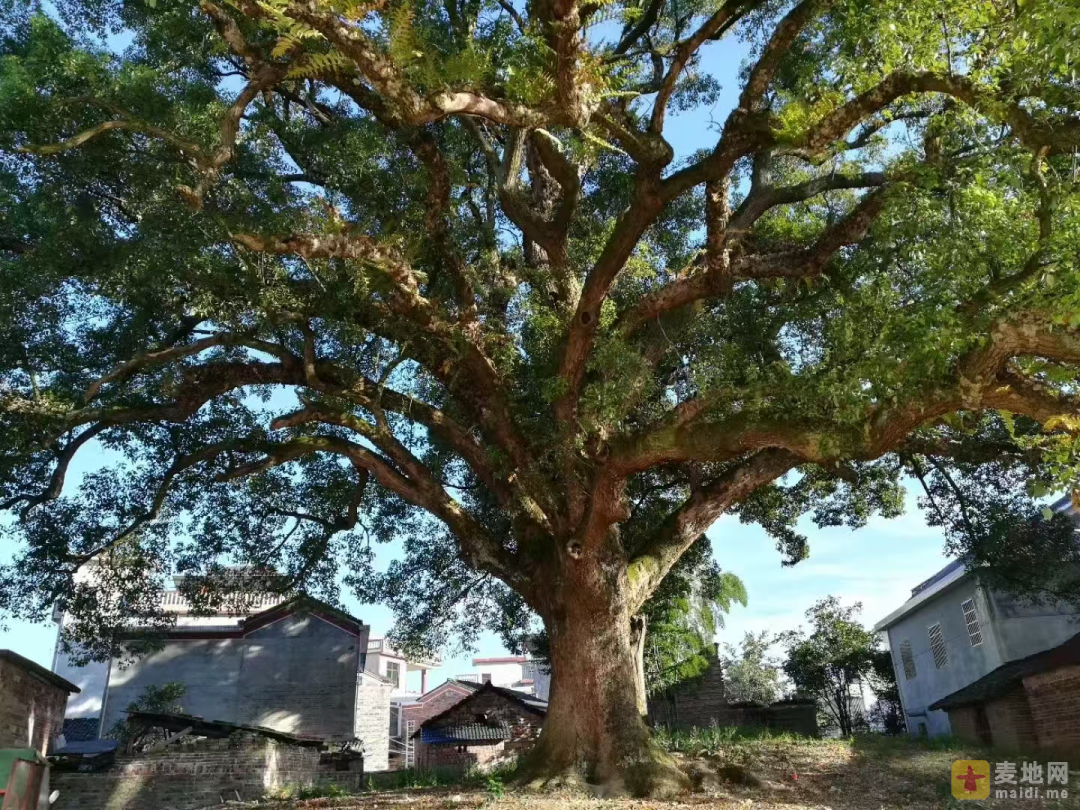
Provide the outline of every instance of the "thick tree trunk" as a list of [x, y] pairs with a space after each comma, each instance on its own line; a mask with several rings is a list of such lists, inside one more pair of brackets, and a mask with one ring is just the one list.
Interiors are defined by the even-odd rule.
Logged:
[[521, 782], [535, 788], [592, 785], [602, 795], [669, 796], [687, 789], [689, 781], [666, 752], [659, 748], [643, 718], [644, 685], [639, 678], [638, 649], [640, 630], [632, 627], [631, 617], [616, 593], [588, 595], [585, 589], [565, 588], [565, 602], [550, 616], [544, 616], [550, 643], [552, 683], [548, 715], [538, 744], [521, 763]]

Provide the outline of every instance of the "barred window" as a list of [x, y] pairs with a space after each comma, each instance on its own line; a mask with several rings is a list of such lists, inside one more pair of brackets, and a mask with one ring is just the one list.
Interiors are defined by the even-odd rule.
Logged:
[[973, 599], [965, 600], [961, 605], [971, 646], [974, 647], [982, 644], [981, 627], [975, 604]]
[[948, 662], [946, 646], [941, 629], [940, 623], [936, 623], [928, 627], [928, 632], [934, 661], [936, 668], [940, 669], [946, 666]]
[[911, 642], [905, 639], [900, 645], [900, 656], [906, 680], [910, 680], [916, 677], [916, 672], [915, 663], [913, 658]]

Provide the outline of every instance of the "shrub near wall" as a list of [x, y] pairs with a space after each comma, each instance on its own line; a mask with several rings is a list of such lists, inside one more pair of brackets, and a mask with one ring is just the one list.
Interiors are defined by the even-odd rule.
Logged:
[[102, 773], [53, 772], [51, 785], [61, 793], [52, 810], [188, 810], [230, 800], [253, 800], [287, 788], [334, 784], [350, 791], [360, 791], [363, 781], [363, 770], [337, 771], [321, 764], [319, 751], [313, 748], [291, 745], [245, 733], [222, 740], [205, 740], [192, 745], [170, 747], [151, 754], [118, 757], [113, 767]]

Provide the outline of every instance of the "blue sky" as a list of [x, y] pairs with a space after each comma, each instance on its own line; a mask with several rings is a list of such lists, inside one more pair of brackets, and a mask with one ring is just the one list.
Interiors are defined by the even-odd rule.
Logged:
[[[784, 568], [772, 540], [758, 526], [744, 526], [734, 517], [724, 516], [708, 531], [719, 565], [741, 576], [748, 589], [748, 607], [734, 607], [718, 640], [736, 644], [746, 631], [777, 633], [799, 625], [805, 612], [816, 600], [828, 595], [838, 596], [847, 604], [858, 600], [864, 604], [863, 618], [867, 625], [879, 620], [906, 599], [913, 587], [944, 565], [943, 538], [938, 530], [927, 528], [910, 489], [906, 514], [891, 521], [875, 519], [865, 528], [854, 532], [845, 528], [817, 529], [807, 518], [800, 527], [811, 540], [811, 557], [793, 568]], [[664, 132], [676, 150], [677, 159], [715, 143], [720, 126], [738, 97], [738, 70], [748, 51], [742, 43], [730, 40], [707, 45], [702, 66], [723, 85], [716, 105], [671, 117]], [[50, 667], [56, 634], [54, 625], [16, 622], [0, 634], [0, 648], [8, 648]], [[389, 631], [393, 616], [382, 606], [361, 605], [346, 594], [345, 608], [372, 626], [373, 637]], [[429, 676], [429, 684], [471, 670], [470, 655], [447, 659], [442, 668]], [[489, 633], [481, 638], [477, 655], [503, 654], [500, 642]], [[378, 547], [380, 563], [386, 564], [398, 550], [393, 545]], [[80, 460], [82, 470], [101, 462], [88, 455]], [[0, 547], [0, 560], [9, 558], [14, 549]], [[74, 467], [68, 483], [74, 486], [79, 474]], [[83, 451], [92, 455], [92, 446]]]
[[[806, 518], [799, 527], [811, 538], [811, 557], [792, 568], [784, 568], [773, 542], [760, 527], [741, 524], [736, 517], [724, 516], [708, 531], [718, 563], [741, 577], [748, 588], [748, 607], [734, 606], [717, 640], [735, 645], [747, 631], [776, 633], [796, 627], [814, 601], [828, 595], [838, 596], [846, 603], [863, 602], [863, 622], [871, 625], [907, 599], [911, 588], [938, 570], [947, 561], [942, 554], [943, 539], [939, 531], [925, 526], [922, 513], [915, 506], [915, 494], [909, 489], [906, 514], [894, 520], [873, 519], [865, 529], [828, 528], [820, 531]], [[0, 648], [9, 648], [46, 666], [51, 666], [56, 633], [54, 625], [16, 622], [0, 634]], [[361, 604], [346, 594], [344, 601], [348, 610], [372, 626], [373, 637], [388, 632], [393, 618], [385, 607]], [[429, 674], [429, 685], [471, 670], [470, 655], [447, 659], [441, 669]], [[498, 655], [506, 652], [494, 635], [483, 635], [476, 655]], [[380, 548], [380, 558], [384, 563], [394, 556], [393, 545]]]

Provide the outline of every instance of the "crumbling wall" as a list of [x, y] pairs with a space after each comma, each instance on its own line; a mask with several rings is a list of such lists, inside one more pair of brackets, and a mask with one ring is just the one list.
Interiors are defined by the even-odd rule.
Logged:
[[782, 701], [766, 706], [750, 703], [727, 703], [722, 665], [717, 657], [713, 657], [707, 670], [698, 677], [685, 681], [648, 699], [648, 718], [651, 725], [682, 729], [715, 726], [760, 726], [775, 730], [813, 736], [818, 736], [817, 708], [814, 702], [809, 700]]
[[361, 673], [357, 684], [355, 728], [354, 734], [364, 742], [365, 770], [369, 772], [381, 772], [389, 769], [389, 735], [390, 697], [394, 687], [393, 683], [367, 673]]
[[332, 765], [323, 765], [317, 749], [286, 744], [255, 735], [239, 734], [228, 739], [200, 741], [194, 744], [171, 746], [154, 753], [120, 756], [108, 771], [97, 773], [52, 772], [50, 785], [61, 794], [51, 810], [189, 810], [232, 800], [254, 800], [289, 787], [334, 783], [354, 791], [362, 789], [363, 770], [359, 760], [350, 771], [339, 771]]

